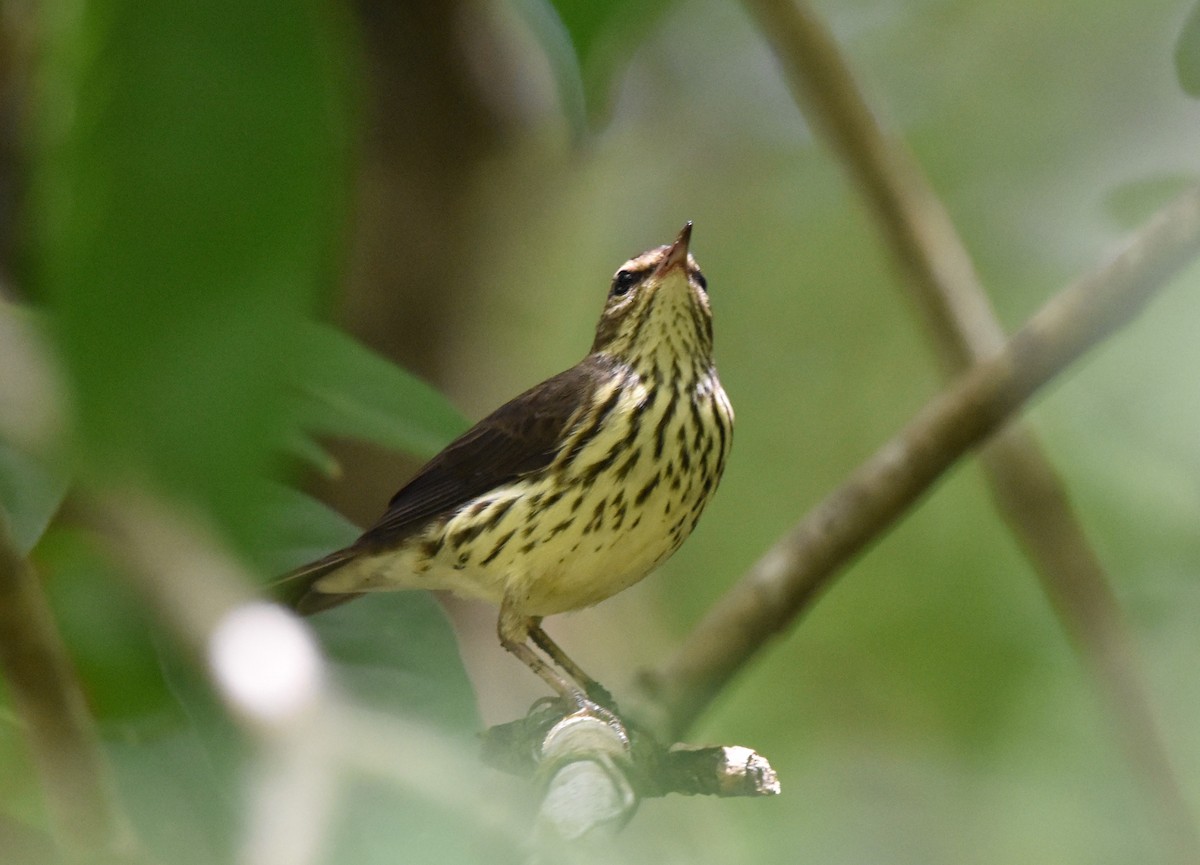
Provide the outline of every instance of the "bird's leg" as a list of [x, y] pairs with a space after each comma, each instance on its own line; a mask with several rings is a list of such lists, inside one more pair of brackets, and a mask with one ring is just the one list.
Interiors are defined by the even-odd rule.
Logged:
[[501, 605], [498, 626], [499, 639], [502, 646], [520, 660], [564, 698], [572, 702], [581, 709], [585, 709], [590, 702], [586, 693], [579, 687], [567, 681], [559, 675], [543, 660], [534, 653], [527, 643], [532, 631], [539, 630], [537, 620], [517, 613], [506, 598]]
[[[615, 701], [606, 689], [580, 669], [540, 628], [541, 617], [528, 617], [518, 613], [506, 597], [501, 605], [498, 626], [498, 632], [501, 645], [520, 660], [565, 699], [574, 704], [579, 709], [601, 717], [623, 729], [616, 715]], [[527, 642], [530, 638], [559, 666], [575, 681], [569, 683], [531, 649]]]
[[612, 711], [617, 711], [615, 700], [607, 689], [578, 666], [546, 633], [541, 626], [541, 617], [530, 619], [528, 633], [533, 642], [557, 665], [582, 687], [590, 700]]

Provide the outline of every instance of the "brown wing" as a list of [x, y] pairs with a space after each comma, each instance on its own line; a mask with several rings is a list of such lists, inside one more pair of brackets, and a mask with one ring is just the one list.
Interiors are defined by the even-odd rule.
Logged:
[[382, 518], [350, 546], [285, 574], [272, 586], [279, 598], [306, 616], [358, 597], [358, 593], [325, 593], [315, 589], [315, 581], [349, 563], [360, 554], [385, 550], [439, 517], [447, 515], [490, 490], [547, 466], [554, 458], [558, 444], [579, 409], [586, 406], [609, 370], [609, 362], [590, 356], [581, 363], [514, 398], [460, 436], [422, 468], [392, 499]]
[[353, 549], [375, 551], [393, 546], [434, 519], [448, 515], [479, 496], [516, 479], [538, 471], [550, 463], [567, 428], [581, 408], [587, 406], [608, 368], [604, 361], [592, 357], [514, 398], [472, 427], [431, 460], [391, 499], [387, 511], [355, 544]]

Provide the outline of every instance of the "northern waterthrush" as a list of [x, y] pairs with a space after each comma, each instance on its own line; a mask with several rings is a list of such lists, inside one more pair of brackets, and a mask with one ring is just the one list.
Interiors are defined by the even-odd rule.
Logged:
[[[626, 262], [614, 275], [592, 348], [583, 361], [507, 402], [445, 448], [394, 496], [381, 519], [352, 544], [282, 578], [300, 613], [316, 612], [373, 590], [442, 589], [499, 605], [499, 642], [566, 698], [607, 695], [541, 630], [542, 617], [594, 605], [640, 580], [675, 551], [693, 530], [722, 474], [731, 443], [733, 411], [720, 384], [712, 356], [713, 335], [706, 281], [688, 250], [692, 225], [689, 221], [672, 244], [652, 249]], [[573, 683], [559, 675], [546, 659], [568, 674]]]

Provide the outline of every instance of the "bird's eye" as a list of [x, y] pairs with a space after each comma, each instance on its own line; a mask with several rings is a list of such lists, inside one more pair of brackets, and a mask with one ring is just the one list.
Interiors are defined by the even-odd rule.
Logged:
[[695, 280], [702, 290], [707, 294], [707, 281], [705, 276], [698, 270], [693, 275]]
[[627, 293], [640, 279], [640, 274], [634, 271], [624, 270], [620, 270], [615, 276], [613, 280], [611, 292], [613, 296], [621, 296]]

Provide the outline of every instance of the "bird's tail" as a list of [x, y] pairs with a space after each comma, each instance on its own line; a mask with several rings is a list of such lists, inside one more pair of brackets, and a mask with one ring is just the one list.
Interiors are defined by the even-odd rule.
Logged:
[[331, 593], [321, 591], [314, 586], [322, 577], [339, 569], [355, 558], [357, 554], [352, 548], [343, 548], [324, 557], [295, 569], [280, 577], [269, 586], [273, 597], [280, 602], [292, 608], [301, 615], [311, 615], [341, 604], [358, 597], [363, 593]]

